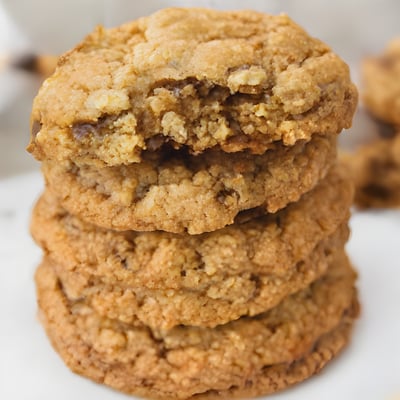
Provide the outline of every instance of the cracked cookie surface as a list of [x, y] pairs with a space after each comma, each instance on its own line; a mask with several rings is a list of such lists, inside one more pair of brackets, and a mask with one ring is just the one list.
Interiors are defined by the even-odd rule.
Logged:
[[350, 126], [357, 100], [357, 92], [350, 80], [348, 66], [322, 42], [311, 37], [285, 15], [273, 16], [250, 11], [229, 12], [201, 9], [164, 9], [152, 15], [113, 29], [99, 28], [74, 49], [62, 57], [54, 75], [45, 81], [34, 102], [32, 114], [32, 135], [29, 150], [40, 160], [70, 160], [85, 164], [116, 166], [140, 162], [142, 151], [166, 142], [177, 148], [184, 146], [196, 154], [216, 146], [226, 152], [248, 150], [255, 154], [263, 154], [276, 140], [290, 146], [300, 140], [308, 140], [316, 133], [339, 133], [342, 129]]
[[[79, 298], [84, 291], [97, 303], [93, 307], [127, 323], [138, 316], [148, 324], [169, 327], [179, 324], [214, 326], [238, 318], [244, 314], [255, 314], [275, 305], [285, 296], [306, 286], [324, 272], [329, 258], [328, 246], [338, 247], [347, 237], [346, 225], [353, 194], [353, 186], [341, 170], [334, 168], [314, 190], [306, 194], [297, 202], [275, 214], [258, 215], [254, 218], [241, 221], [220, 230], [200, 235], [181, 235], [162, 232], [117, 232], [96, 227], [81, 220], [65, 211], [50, 192], [46, 192], [35, 207], [32, 218], [31, 231], [36, 241], [53, 260], [58, 272], [68, 283], [70, 297]], [[104, 289], [104, 299], [96, 287]], [[314, 251], [315, 263], [309, 260]], [[158, 297], [158, 301], [150, 301], [151, 297]], [[336, 236], [336, 245], [330, 238]]]
[[[76, 300], [85, 299], [85, 303], [95, 310], [99, 315], [126, 323], [133, 323], [137, 320], [154, 329], [169, 329], [179, 325], [207, 327], [214, 327], [247, 316], [253, 316], [271, 309], [286, 297], [306, 287], [325, 273], [337, 253], [343, 250], [349, 231], [346, 224], [328, 238], [321, 241], [311, 253], [294, 265], [283, 274], [273, 270], [257, 270], [219, 271], [213, 274], [209, 269], [204, 274], [190, 271], [193, 266], [188, 263], [185, 267], [192, 273], [191, 282], [198, 281], [198, 286], [194, 289], [187, 286], [185, 276], [177, 279], [173, 286], [180, 286], [179, 290], [167, 286], [151, 288], [138, 284], [132, 286], [120, 280], [111, 281], [96, 274], [86, 276], [77, 265], [67, 268], [47, 256], [62, 284], [64, 291], [70, 299]], [[212, 274], [207, 281], [204, 275]], [[168, 268], [168, 264], [159, 267]], [[278, 263], [276, 269], [281, 267]], [[169, 276], [170, 281], [174, 278]]]
[[148, 153], [145, 161], [127, 166], [98, 168], [91, 166], [79, 166], [70, 162], [44, 162], [42, 167], [49, 189], [55, 193], [67, 210], [96, 225], [116, 230], [128, 230], [149, 231], [160, 230], [178, 233], [185, 232], [196, 234], [216, 230], [233, 223], [235, 218], [241, 211], [260, 206], [272, 213], [292, 202], [297, 201], [302, 194], [312, 189], [325, 175], [336, 159], [336, 135], [314, 135], [310, 142], [301, 141], [290, 147], [279, 145], [261, 155], [254, 155], [244, 152], [229, 155], [219, 150], [210, 150], [200, 155], [189, 155], [185, 152], [166, 149]]
[[[327, 362], [347, 342], [349, 331], [344, 326], [350, 327], [358, 311], [354, 282], [356, 276], [344, 253], [340, 252], [324, 276], [306, 289], [284, 299], [279, 305], [268, 312], [254, 317], [241, 319], [213, 329], [206, 328], [178, 327], [171, 330], [153, 330], [141, 324], [126, 324], [100, 316], [82, 299], [76, 301], [69, 299], [63, 291], [62, 284], [48, 260], [43, 261], [36, 274], [36, 281], [41, 320], [53, 345], [65, 362], [73, 371], [122, 391], [143, 396], [166, 399], [177, 399], [217, 397], [221, 395], [252, 395], [272, 392], [309, 377]], [[324, 348], [327, 338], [335, 339], [336, 346]]]

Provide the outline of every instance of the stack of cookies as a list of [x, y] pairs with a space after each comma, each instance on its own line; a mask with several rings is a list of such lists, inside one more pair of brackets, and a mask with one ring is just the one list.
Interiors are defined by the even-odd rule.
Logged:
[[42, 163], [47, 188], [33, 211], [32, 234], [45, 253], [36, 277], [41, 320], [56, 350], [72, 370], [124, 392], [161, 399], [222, 398], [258, 395], [273, 392], [305, 379], [318, 371], [347, 344], [357, 311], [355, 276], [343, 249], [348, 236], [349, 209], [352, 199], [352, 186], [336, 165], [336, 135], [350, 124], [358, 97], [345, 64], [324, 44], [312, 38], [286, 16], [271, 16], [253, 12], [222, 12], [200, 9], [166, 9], [146, 18], [109, 30], [99, 28], [60, 60], [56, 73], [44, 83], [33, 105], [31, 151]]

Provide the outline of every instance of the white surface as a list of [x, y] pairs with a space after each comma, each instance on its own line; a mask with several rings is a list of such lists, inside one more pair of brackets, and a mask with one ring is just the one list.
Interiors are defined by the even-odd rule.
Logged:
[[[82, 399], [113, 400], [130, 398], [71, 373], [52, 349], [36, 317], [36, 304], [33, 280], [33, 273], [40, 259], [40, 252], [29, 237], [28, 230], [30, 207], [42, 188], [42, 179], [36, 171], [0, 181], [0, 309], [1, 321], [0, 360], [0, 400], [37, 400], [55, 399], [59, 400]], [[267, 398], [291, 400], [305, 399], [310, 400], [351, 400], [360, 398], [364, 400], [390, 400], [400, 396], [400, 312], [400, 211], [356, 213], [351, 221], [353, 233], [347, 249], [360, 274], [358, 283], [362, 305], [362, 315], [356, 326], [351, 344], [344, 353], [318, 376], [292, 389]]]

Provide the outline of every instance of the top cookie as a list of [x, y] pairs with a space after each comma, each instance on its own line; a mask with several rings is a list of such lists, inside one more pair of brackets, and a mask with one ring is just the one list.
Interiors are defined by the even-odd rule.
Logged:
[[32, 137], [28, 149], [39, 159], [76, 160], [87, 163], [99, 162], [104, 165], [124, 165], [140, 161], [140, 155], [143, 150], [155, 150], [167, 141], [175, 147], [186, 146], [195, 154], [216, 146], [227, 152], [235, 152], [247, 149], [256, 154], [261, 154], [277, 140], [289, 146], [301, 139], [309, 139], [315, 133], [335, 133], [350, 126], [357, 99], [357, 92], [350, 80], [348, 66], [323, 43], [311, 37], [285, 15], [273, 16], [250, 11], [226, 12], [202, 9], [184, 9], [174, 8], [162, 10], [152, 15], [113, 29], [98, 28], [74, 49], [61, 58], [55, 73], [43, 85], [34, 102], [32, 117]]
[[387, 46], [383, 54], [378, 57], [372, 57], [364, 60], [362, 68], [363, 82], [363, 101], [370, 112], [376, 117], [383, 121], [393, 124], [400, 125], [400, 37], [391, 41]]

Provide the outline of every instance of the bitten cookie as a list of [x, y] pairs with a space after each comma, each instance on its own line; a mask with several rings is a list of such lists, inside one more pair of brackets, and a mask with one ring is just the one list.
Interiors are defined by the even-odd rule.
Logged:
[[290, 147], [299, 140], [309, 140], [313, 134], [334, 134], [350, 126], [357, 99], [356, 89], [350, 80], [348, 66], [323, 43], [311, 37], [285, 15], [273, 16], [251, 11], [229, 12], [201, 9], [176, 9], [162, 10], [152, 15], [113, 29], [98, 28], [73, 50], [62, 57], [54, 74], [44, 84], [34, 102], [32, 114], [32, 136], [29, 150], [40, 160], [69, 160], [80, 163], [112, 166], [125, 165], [140, 162], [142, 151], [152, 147], [154, 139], [177, 148], [184, 146], [196, 154], [216, 146], [226, 152], [249, 150], [255, 154], [262, 154], [277, 140]]
[[274, 306], [286, 296], [308, 285], [325, 271], [331, 253], [342, 246], [347, 237], [347, 222], [353, 194], [353, 186], [340, 169], [335, 168], [314, 190], [304, 195], [300, 200], [277, 213], [264, 215], [234, 224], [218, 231], [200, 235], [179, 235], [162, 232], [116, 232], [98, 228], [84, 222], [65, 211], [54, 198], [50, 192], [46, 192], [34, 209], [31, 228], [33, 237], [52, 259], [58, 274], [62, 276], [70, 298], [80, 298], [84, 294], [93, 300], [92, 307], [126, 323], [138, 318], [152, 326], [170, 327], [178, 324], [212, 326], [225, 323], [244, 315], [254, 315]]
[[325, 276], [306, 289], [285, 299], [275, 308], [264, 314], [251, 318], [244, 318], [213, 329], [178, 327], [168, 331], [151, 329], [140, 324], [126, 324], [100, 317], [83, 299], [71, 300], [63, 293], [62, 285], [48, 260], [41, 265], [36, 274], [37, 289], [41, 320], [55, 348], [73, 371], [125, 392], [160, 399], [177, 399], [245, 395], [257, 395], [276, 391], [310, 376], [317, 371], [337, 353], [347, 342], [351, 325], [357, 314], [357, 301], [354, 286], [355, 275], [343, 252], [339, 254]]
[[396, 125], [400, 125], [400, 37], [390, 42], [381, 56], [376, 57], [372, 57], [365, 59], [362, 65], [362, 71], [363, 83], [362, 98], [365, 105], [372, 114], [379, 119], [385, 122]]
[[63, 206], [72, 213], [91, 223], [110, 229], [147, 231], [162, 230], [171, 232], [196, 234], [216, 230], [234, 222], [235, 218], [241, 211], [260, 206], [272, 213], [297, 200], [302, 194], [312, 189], [325, 175], [336, 159], [336, 135], [325, 136], [315, 135], [308, 143], [301, 141], [290, 147], [279, 145], [261, 155], [252, 155], [247, 152], [228, 154], [218, 150], [210, 150], [195, 157], [182, 150], [160, 149], [154, 153], [146, 153], [141, 163], [125, 166], [100, 168], [78, 165], [68, 161], [63, 162], [51, 161], [44, 162], [42, 168], [49, 190], [56, 194]]

